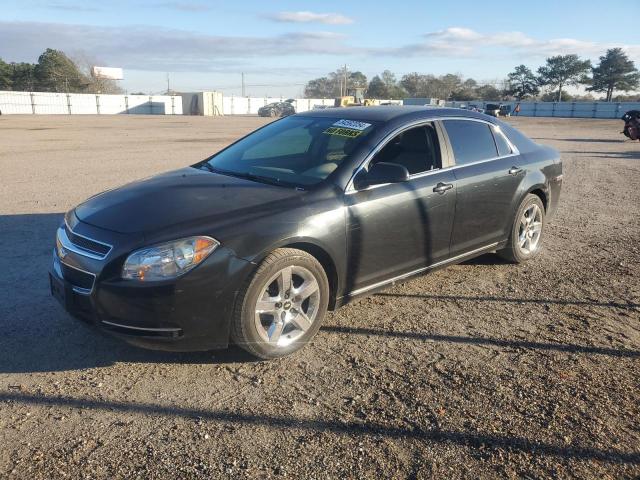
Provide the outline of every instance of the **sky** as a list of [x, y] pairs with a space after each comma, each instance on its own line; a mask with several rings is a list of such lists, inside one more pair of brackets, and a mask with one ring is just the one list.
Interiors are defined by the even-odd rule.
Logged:
[[322, 76], [346, 64], [350, 70], [360, 70], [370, 78], [386, 69], [393, 71], [397, 77], [413, 72], [437, 74], [456, 73], [487, 83], [497, 82], [522, 62], [535, 71], [551, 55], [574, 53], [596, 62], [607, 48], [622, 47], [640, 68], [639, 0], [573, 1], [472, 1], [462, 0], [434, 2], [427, 0], [364, 1], [260, 0], [108, 1], [82, 0], [0, 0], [0, 58], [9, 62], [35, 62], [45, 48], [59, 49], [71, 56], [99, 66], [123, 67], [125, 76], [120, 85], [129, 92], [159, 93], [167, 89], [167, 78], [171, 89], [179, 91], [220, 90], [227, 94], [240, 95], [243, 72], [247, 96], [300, 96], [307, 80]]

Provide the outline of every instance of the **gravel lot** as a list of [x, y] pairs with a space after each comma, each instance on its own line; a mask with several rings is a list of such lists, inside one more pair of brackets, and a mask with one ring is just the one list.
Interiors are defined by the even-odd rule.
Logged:
[[54, 232], [63, 212], [93, 194], [135, 179], [193, 163], [267, 121], [259, 118], [36, 116], [1, 116], [0, 123], [0, 478], [9, 478], [373, 478], [486, 478], [505, 477], [638, 478], [640, 467], [640, 143], [623, 142], [621, 121], [517, 118], [511, 121], [539, 142], [553, 145], [563, 153], [565, 180], [560, 210], [548, 226], [544, 254], [529, 264], [514, 267], [491, 255], [437, 272], [351, 304], [329, 315], [315, 342], [296, 355], [279, 361], [255, 362], [238, 350], [192, 354], [170, 354], [140, 350], [105, 336], [67, 316], [48, 294], [47, 274]]

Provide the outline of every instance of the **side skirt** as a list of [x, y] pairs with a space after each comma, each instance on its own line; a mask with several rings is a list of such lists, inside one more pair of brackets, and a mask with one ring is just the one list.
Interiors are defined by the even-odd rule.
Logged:
[[386, 289], [410, 279], [451, 265], [460, 263], [483, 254], [498, 250], [506, 244], [506, 241], [490, 244], [456, 256], [404, 274], [352, 291], [336, 299], [335, 309], [345, 305], [360, 297], [366, 296]]

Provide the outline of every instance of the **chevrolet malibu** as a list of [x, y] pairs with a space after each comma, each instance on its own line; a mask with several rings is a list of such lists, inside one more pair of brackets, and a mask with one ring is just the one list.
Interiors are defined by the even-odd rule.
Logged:
[[316, 110], [272, 122], [195, 165], [143, 180], [94, 196], [67, 213], [57, 233], [50, 276], [51, 292], [71, 314], [142, 347], [181, 351], [225, 348], [232, 341], [259, 358], [276, 358], [297, 351], [316, 335], [328, 310], [406, 279], [492, 251], [514, 263], [528, 261], [540, 253], [548, 217], [557, 209], [562, 179], [562, 165], [557, 151], [535, 143], [513, 127], [494, 118], [470, 111], [416, 107], [362, 107], [358, 108]]

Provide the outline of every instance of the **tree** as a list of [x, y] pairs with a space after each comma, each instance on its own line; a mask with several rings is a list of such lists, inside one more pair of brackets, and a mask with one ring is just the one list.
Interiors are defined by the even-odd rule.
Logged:
[[44, 91], [59, 92], [76, 92], [83, 91], [89, 83], [85, 76], [81, 73], [75, 63], [61, 51], [47, 48], [40, 56], [34, 70], [35, 77], [38, 84], [38, 88]]
[[7, 63], [0, 59], [0, 90], [10, 90], [12, 86], [12, 70], [11, 65]]
[[395, 74], [394, 74], [389, 70], [384, 70], [381, 75], [380, 77], [383, 83], [384, 83], [388, 90], [393, 88], [397, 86], [397, 82]]
[[[553, 102], [557, 101], [558, 97], [558, 91], [554, 90], [549, 91], [544, 93], [540, 96], [540, 100], [544, 102]], [[568, 93], [564, 92], [562, 95], [563, 101], [570, 102], [574, 101], [574, 97]]]
[[495, 101], [500, 100], [502, 96], [500, 90], [495, 87], [496, 86], [490, 85], [484, 85], [476, 89], [476, 96], [481, 99], [487, 101]]
[[356, 88], [354, 87], [363, 88], [367, 89], [367, 77], [361, 71], [356, 71], [349, 73], [347, 83], [347, 88]]
[[88, 93], [99, 94], [122, 94], [124, 91], [115, 80], [103, 78], [97, 78], [92, 75], [91, 69], [93, 65], [100, 65], [101, 63], [95, 59], [83, 53], [77, 53], [72, 58], [73, 63], [75, 64], [86, 82], [86, 86], [82, 90]]
[[461, 89], [462, 85], [462, 79], [460, 75], [454, 74], [447, 74], [440, 77], [439, 78], [443, 88], [443, 94], [437, 95], [437, 98], [445, 99], [446, 100], [450, 99], [454, 91]]
[[32, 91], [36, 89], [35, 70], [35, 65], [28, 63], [11, 63], [11, 73], [12, 89], [16, 91]]
[[404, 75], [400, 81], [400, 85], [404, 88], [410, 97], [417, 97], [421, 89], [421, 85], [423, 81], [423, 75], [418, 74], [417, 72], [415, 72]]
[[611, 101], [620, 102], [640, 102], [640, 93], [636, 94], [624, 95], [617, 95], [611, 99], [613, 100]]
[[539, 91], [537, 78], [531, 70], [524, 65], [518, 65], [514, 71], [508, 74], [507, 81], [506, 94], [514, 97], [518, 100], [522, 100], [527, 97], [538, 95]]
[[477, 82], [474, 79], [470, 78], [463, 82], [459, 88], [453, 92], [450, 96], [451, 100], [466, 101], [472, 100], [477, 98], [476, 90], [478, 86]]
[[321, 77], [310, 81], [306, 84], [304, 93], [306, 98], [333, 98], [339, 95], [339, 91], [336, 87], [335, 81], [327, 77]]
[[592, 75], [591, 86], [587, 87], [587, 91], [602, 92], [606, 93], [606, 101], [610, 102], [613, 96], [614, 90], [629, 91], [637, 89], [640, 84], [640, 72], [636, 69], [633, 61], [631, 61], [621, 48], [608, 49], [605, 55], [599, 58], [600, 62], [597, 66], [592, 68]]
[[370, 80], [367, 91], [367, 96], [371, 98], [378, 99], [385, 99], [389, 97], [389, 94], [387, 86], [383, 80], [377, 75]]
[[538, 68], [538, 84], [549, 87], [558, 91], [558, 102], [562, 101], [562, 90], [564, 86], [575, 85], [586, 82], [586, 73], [591, 69], [591, 64], [589, 60], [582, 60], [576, 54], [560, 55], [551, 57], [546, 59], [546, 65]]

